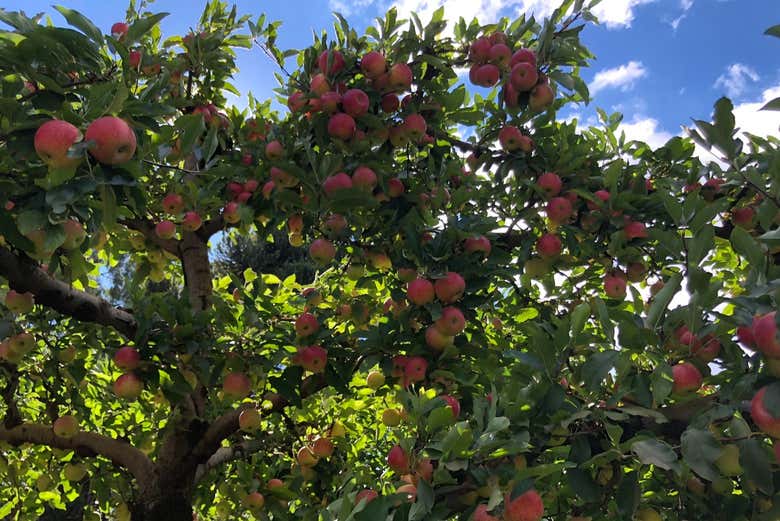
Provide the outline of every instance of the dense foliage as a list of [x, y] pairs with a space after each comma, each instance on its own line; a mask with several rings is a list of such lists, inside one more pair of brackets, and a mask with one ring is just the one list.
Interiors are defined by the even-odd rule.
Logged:
[[[711, 122], [702, 121], [656, 150], [619, 132], [621, 116], [601, 113], [600, 126], [585, 129], [555, 117], [563, 106], [589, 101], [580, 72], [593, 58], [578, 37], [594, 18], [582, 1], [569, 0], [547, 20], [448, 21], [440, 9], [428, 23], [399, 19], [394, 9], [360, 35], [338, 15], [332, 40], [325, 32], [303, 51], [282, 51], [274, 44], [281, 24], [242, 16], [213, 0], [193, 33], [163, 39], [158, 23], [165, 16], [131, 8], [107, 35], [76, 11], [58, 7], [71, 29], [0, 9], [0, 20], [12, 28], [0, 34], [0, 277], [5, 304], [0, 319], [0, 441], [0, 519], [58, 518], [158, 520], [222, 519], [421, 520], [771, 520], [780, 517], [772, 439], [780, 436], [780, 340], [775, 313], [780, 287], [780, 140], [738, 132], [729, 99], [717, 100]], [[250, 97], [247, 110], [225, 107], [238, 47], [255, 48], [279, 65], [281, 113]], [[124, 280], [121, 292], [102, 291], [112, 274]], [[216, 242], [228, 243], [229, 262], [215, 253]], [[693, 143], [712, 154], [704, 163]]]

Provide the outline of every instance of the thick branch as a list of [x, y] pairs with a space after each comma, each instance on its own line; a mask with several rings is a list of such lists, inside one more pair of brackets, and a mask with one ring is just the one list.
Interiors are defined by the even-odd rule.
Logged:
[[206, 475], [211, 470], [228, 462], [247, 457], [265, 448], [266, 444], [261, 440], [246, 440], [228, 447], [221, 447], [212, 454], [204, 464], [198, 466], [195, 476], [196, 483]]
[[25, 257], [18, 256], [5, 247], [0, 247], [0, 276], [6, 278], [10, 288], [20, 292], [31, 292], [35, 297], [36, 303], [52, 309], [83, 322], [92, 322], [112, 327], [127, 337], [134, 338], [138, 324], [132, 314], [116, 307], [100, 297], [73, 288], [66, 283], [54, 278]]
[[126, 228], [140, 232], [146, 239], [162, 249], [174, 255], [178, 255], [178, 241], [174, 239], [163, 239], [157, 236], [155, 232], [154, 225], [149, 221], [145, 219], [126, 219], [119, 222]]
[[92, 455], [99, 455], [107, 458], [117, 465], [127, 469], [137, 480], [141, 488], [153, 478], [154, 471], [152, 463], [145, 454], [128, 443], [94, 433], [88, 432], [80, 432], [70, 438], [56, 436], [49, 425], [29, 423], [24, 423], [12, 428], [0, 427], [0, 440], [16, 445], [30, 443], [68, 450], [75, 450]]

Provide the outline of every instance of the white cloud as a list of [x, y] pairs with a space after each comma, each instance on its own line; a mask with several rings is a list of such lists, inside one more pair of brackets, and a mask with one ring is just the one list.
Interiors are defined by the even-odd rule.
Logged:
[[591, 11], [598, 17], [599, 21], [611, 29], [624, 28], [630, 27], [635, 17], [634, 10], [636, 7], [654, 2], [656, 0], [604, 0]]
[[624, 132], [627, 140], [638, 140], [649, 144], [653, 149], [664, 145], [674, 135], [660, 128], [659, 122], [655, 118], [647, 117], [635, 116], [631, 122], [620, 124], [618, 130]]
[[780, 84], [762, 91], [762, 96], [760, 101], [742, 103], [735, 105], [734, 112], [736, 126], [743, 131], [762, 136], [766, 136], [771, 135], [776, 136], [780, 135], [780, 124], [776, 111], [759, 111], [768, 102], [780, 96]]
[[349, 16], [374, 4], [374, 0], [329, 0], [329, 9], [332, 11], [337, 12], [345, 16]]
[[614, 68], [602, 70], [597, 73], [589, 86], [591, 96], [595, 96], [597, 92], [606, 88], [614, 87], [626, 91], [633, 87], [635, 81], [647, 75], [647, 71], [641, 62], [635, 61], [631, 61], [626, 64]]
[[718, 77], [714, 85], [716, 89], [720, 88], [725, 89], [726, 94], [730, 97], [734, 98], [742, 94], [747, 87], [748, 81], [757, 82], [760, 78], [757, 72], [749, 66], [740, 63], [736, 63], [729, 66], [725, 73]]

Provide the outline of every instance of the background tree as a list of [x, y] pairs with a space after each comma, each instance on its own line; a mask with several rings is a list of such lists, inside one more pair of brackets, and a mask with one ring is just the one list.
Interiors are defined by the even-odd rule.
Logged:
[[[582, 2], [567, 1], [547, 20], [456, 21], [448, 34], [442, 9], [427, 23], [399, 20], [394, 9], [361, 35], [337, 16], [334, 41], [323, 34], [301, 52], [276, 48], [279, 24], [241, 16], [220, 1], [211, 1], [192, 34], [163, 40], [157, 24], [163, 16], [134, 8], [105, 35], [81, 14], [59, 7], [72, 29], [39, 24], [40, 19], [0, 10], [0, 19], [12, 28], [0, 38], [0, 275], [7, 285], [0, 334], [2, 397], [0, 516], [26, 520], [65, 507], [89, 519], [178, 520], [204, 519], [441, 520], [640, 519], [778, 519], [772, 439], [780, 436], [777, 301], [778, 138], [739, 134], [728, 99], [717, 100], [711, 122], [695, 121], [689, 138], [674, 137], [657, 151], [617, 133], [621, 116], [602, 113], [599, 126], [585, 129], [555, 119], [560, 107], [589, 99], [579, 72], [593, 57], [578, 39], [592, 15]], [[312, 281], [276, 275], [278, 267], [216, 271], [212, 247], [223, 234], [303, 247], [317, 267]], [[246, 111], [225, 107], [236, 48], [256, 45], [279, 64], [284, 115], [252, 99]], [[99, 290], [99, 279], [129, 255], [137, 268], [129, 306], [112, 303]], [[488, 96], [470, 95], [455, 71], [465, 66], [471, 83], [492, 89]], [[694, 141], [718, 158], [705, 164], [694, 154]]]

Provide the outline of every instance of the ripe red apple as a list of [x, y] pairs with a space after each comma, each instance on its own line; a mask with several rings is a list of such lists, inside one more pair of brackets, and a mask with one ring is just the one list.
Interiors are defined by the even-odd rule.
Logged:
[[326, 458], [330, 457], [333, 453], [335, 448], [333, 441], [326, 437], [318, 437], [314, 442], [312, 446], [312, 451], [316, 457], [321, 458]]
[[174, 193], [170, 193], [165, 196], [162, 202], [162, 206], [165, 212], [171, 215], [177, 215], [181, 213], [183, 209], [184, 205], [184, 201], [181, 195]]
[[491, 46], [488, 56], [488, 60], [492, 63], [502, 68], [506, 68], [509, 65], [512, 53], [510, 48], [505, 43], [498, 43]]
[[513, 67], [519, 63], [530, 63], [535, 67], [537, 63], [537, 58], [535, 53], [532, 49], [522, 48], [514, 53], [511, 58], [510, 62], [510, 66]]
[[469, 59], [475, 63], [484, 63], [488, 61], [492, 45], [488, 37], [483, 36], [473, 41], [470, 47]]
[[536, 66], [527, 62], [520, 62], [511, 67], [510, 81], [513, 87], [519, 92], [525, 92], [531, 90], [537, 83], [539, 78]]
[[751, 329], [754, 344], [758, 350], [767, 356], [773, 358], [780, 358], [780, 343], [777, 337], [776, 313], [775, 311], [761, 315], [756, 315], [753, 319]]
[[765, 433], [774, 438], [780, 438], [780, 418], [774, 418], [766, 408], [764, 402], [764, 396], [768, 387], [763, 387], [755, 394], [751, 402], [751, 417], [758, 427]]
[[391, 178], [388, 182], [388, 195], [393, 198], [401, 196], [405, 191], [405, 186], [401, 180], [397, 178]]
[[388, 465], [392, 470], [398, 474], [404, 474], [409, 472], [409, 458], [407, 454], [400, 445], [396, 445], [388, 452], [387, 461]]
[[113, 390], [116, 395], [121, 398], [132, 401], [138, 398], [143, 391], [144, 385], [142, 381], [132, 372], [121, 374], [113, 384]]
[[443, 307], [441, 317], [435, 322], [435, 326], [442, 334], [449, 336], [454, 336], [460, 334], [465, 328], [466, 324], [464, 314], [457, 308], [452, 306], [448, 306], [444, 308]]
[[556, 257], [562, 252], [562, 244], [560, 239], [557, 235], [550, 233], [544, 233], [536, 242], [536, 250], [543, 259], [548, 259]]
[[32, 293], [27, 292], [23, 293], [19, 293], [12, 289], [6, 294], [5, 301], [6, 306], [12, 313], [19, 314], [29, 313], [33, 308], [34, 300]]
[[364, 55], [361, 60], [361, 69], [363, 73], [367, 78], [372, 79], [376, 78], [385, 73], [386, 69], [386, 60], [383, 54], [377, 51], [370, 51]]
[[425, 134], [427, 129], [427, 124], [425, 118], [419, 114], [409, 114], [404, 120], [404, 124], [407, 135], [410, 140], [417, 143]]
[[334, 245], [329, 241], [325, 239], [315, 239], [310, 246], [309, 251], [311, 258], [317, 263], [322, 265], [330, 263], [335, 258], [336, 252]]
[[731, 220], [735, 225], [748, 230], [752, 229], [754, 225], [754, 221], [756, 214], [755, 210], [751, 207], [747, 207], [732, 209], [731, 216]]
[[226, 375], [223, 381], [223, 391], [226, 399], [234, 401], [243, 399], [249, 395], [251, 388], [251, 383], [247, 375], [239, 371], [232, 371]]
[[267, 483], [267, 487], [270, 491], [271, 490], [278, 488], [284, 488], [285, 485], [283, 481], [277, 478], [271, 478]]
[[355, 499], [355, 503], [358, 504], [365, 499], [365, 504], [369, 503], [378, 497], [378, 493], [371, 489], [364, 489], [357, 493]]
[[260, 413], [255, 407], [245, 409], [240, 413], [238, 421], [239, 423], [239, 427], [242, 431], [250, 433], [255, 432], [261, 427], [261, 417]]
[[552, 172], [545, 172], [537, 178], [536, 185], [540, 190], [542, 190], [547, 197], [552, 197], [556, 196], [560, 193], [563, 184], [561, 178], [556, 174]]
[[689, 362], [685, 362], [672, 367], [673, 377], [673, 392], [677, 394], [685, 394], [697, 391], [701, 386], [703, 379], [701, 372], [694, 365]]
[[122, 22], [116, 22], [111, 27], [111, 33], [112, 37], [120, 41], [123, 40], [129, 29], [129, 24]]
[[377, 177], [375, 172], [371, 168], [364, 166], [360, 166], [352, 173], [352, 185], [355, 187], [365, 191], [373, 191], [377, 183]]
[[555, 197], [549, 200], [545, 210], [548, 218], [551, 222], [559, 224], [567, 222], [571, 218], [573, 211], [572, 203], [566, 197], [560, 197]]
[[312, 346], [304, 347], [300, 348], [294, 358], [295, 363], [296, 363], [305, 369], [314, 373], [320, 373], [324, 371], [327, 361], [327, 350], [318, 345], [314, 345]]
[[333, 114], [328, 123], [328, 132], [330, 136], [338, 139], [345, 140], [345, 141], [350, 139], [355, 135], [356, 129], [356, 124], [354, 120], [350, 115], [343, 113]]
[[471, 82], [476, 85], [484, 87], [494, 87], [499, 81], [501, 74], [499, 67], [493, 64], [485, 64], [481, 65], [477, 64], [471, 68], [469, 76]]
[[388, 87], [392, 90], [397, 91], [405, 91], [410, 88], [413, 78], [413, 74], [411, 69], [407, 64], [401, 63], [393, 65], [390, 69], [387, 74]]
[[64, 120], [51, 120], [42, 124], [37, 130], [34, 137], [34, 147], [38, 156], [43, 160], [46, 165], [52, 168], [73, 168], [81, 162], [82, 156], [69, 157], [68, 152], [71, 147], [82, 139], [82, 135], [78, 128]]
[[88, 152], [99, 162], [110, 165], [117, 165], [125, 163], [131, 159], [136, 149], [136, 136], [131, 127], [122, 119], [110, 116], [106, 116], [93, 121], [86, 130], [85, 140], [93, 142]]
[[278, 160], [283, 158], [285, 154], [285, 150], [282, 144], [277, 140], [273, 140], [266, 144], [265, 149], [265, 154], [268, 159], [273, 161]]
[[295, 328], [296, 334], [300, 337], [305, 337], [313, 334], [317, 332], [319, 328], [319, 324], [316, 317], [312, 314], [307, 312], [300, 315], [295, 322]]
[[627, 240], [638, 239], [643, 239], [648, 237], [648, 233], [644, 224], [640, 222], [634, 221], [628, 221], [624, 226], [623, 230]]
[[590, 210], [594, 210], [606, 207], [610, 198], [610, 193], [606, 190], [599, 190], [594, 193], [596, 199], [602, 203], [600, 204], [593, 201], [587, 201], [587, 205]]
[[345, 112], [354, 118], [361, 116], [367, 112], [369, 108], [370, 102], [368, 95], [362, 89], [350, 89], [344, 93], [342, 100], [342, 105]]
[[532, 111], [537, 112], [544, 110], [552, 104], [555, 98], [555, 93], [551, 86], [547, 84], [539, 84], [533, 88], [529, 97], [529, 107]]
[[134, 49], [128, 52], [128, 65], [130, 69], [137, 70], [140, 66], [142, 59], [142, 52], [138, 50]]
[[337, 192], [343, 190], [353, 188], [353, 182], [348, 174], [341, 172], [327, 177], [323, 182], [323, 189], [327, 196], [331, 197]]
[[604, 279], [604, 287], [605, 293], [609, 298], [621, 300], [625, 298], [626, 295], [627, 281], [626, 275], [620, 270], [611, 270], [606, 273]]
[[442, 351], [448, 347], [454, 345], [454, 337], [446, 334], [435, 326], [430, 326], [426, 329], [425, 336], [426, 344], [431, 348], [438, 351]]
[[162, 239], [172, 239], [176, 234], [176, 224], [168, 220], [163, 220], [155, 225], [155, 232], [158, 237]]
[[310, 91], [317, 96], [321, 96], [327, 92], [331, 91], [331, 87], [325, 75], [320, 73], [312, 76], [310, 83]]
[[484, 504], [479, 504], [476, 508], [473, 515], [473, 521], [499, 521], [499, 518], [488, 513], [488, 506]]
[[134, 347], [125, 345], [118, 349], [113, 358], [115, 365], [120, 369], [124, 371], [131, 371], [139, 366], [140, 358], [140, 353]]
[[231, 224], [235, 224], [239, 222], [241, 218], [239, 211], [240, 207], [238, 203], [233, 201], [226, 203], [226, 204], [223, 210], [223, 220], [227, 223]]
[[65, 415], [56, 419], [53, 424], [53, 431], [56, 436], [66, 438], [70, 438], [76, 435], [79, 430], [79, 425], [77, 419], [71, 415]]
[[300, 112], [304, 109], [306, 105], [306, 101], [305, 97], [303, 93], [299, 91], [294, 91], [288, 98], [287, 104], [290, 111], [295, 113]]
[[325, 221], [324, 226], [325, 231], [332, 235], [337, 235], [341, 234], [348, 224], [345, 217], [340, 214], [330, 214]]
[[194, 211], [189, 211], [185, 213], [182, 223], [182, 226], [184, 230], [192, 232], [200, 228], [202, 224], [202, 220], [198, 213]]
[[490, 240], [486, 237], [481, 235], [474, 237], [470, 237], [464, 240], [464, 250], [469, 253], [473, 253], [477, 252], [482, 253], [484, 257], [489, 256], [491, 249], [491, 245]]
[[447, 272], [444, 277], [440, 278], [435, 281], [434, 286], [436, 296], [442, 303], [447, 304], [452, 303], [460, 299], [465, 291], [465, 281], [461, 275], [455, 272]]
[[317, 62], [318, 67], [321, 71], [330, 76], [334, 75], [344, 69], [345, 65], [345, 61], [343, 56], [339, 51], [333, 50], [324, 50], [319, 56]]
[[338, 112], [340, 103], [342, 102], [342, 97], [339, 93], [332, 91], [328, 91], [321, 95], [319, 99], [320, 103], [320, 108], [324, 113], [331, 114]]
[[317, 457], [315, 456], [310, 447], [303, 447], [298, 450], [296, 457], [298, 464], [304, 467], [310, 467], [315, 465], [318, 461]]
[[752, 325], [744, 325], [736, 327], [736, 332], [737, 340], [741, 343], [746, 347], [750, 349], [756, 349], [755, 340], [752, 329]]
[[418, 278], [408, 283], [407, 288], [407, 299], [415, 305], [422, 306], [433, 301], [435, 295], [434, 286], [430, 281], [422, 278]]
[[24, 332], [13, 336], [8, 341], [9, 350], [11, 355], [23, 355], [30, 352], [35, 348], [36, 344], [35, 338], [29, 333]]
[[427, 370], [428, 364], [426, 360], [418, 355], [407, 359], [404, 368], [404, 377], [407, 382], [416, 382], [424, 380]]
[[454, 397], [445, 394], [438, 396], [443, 400], [444, 400], [446, 404], [451, 410], [454, 418], [457, 419], [459, 416], [461, 407], [459, 401]]
[[62, 245], [63, 249], [70, 250], [77, 249], [84, 241], [87, 235], [81, 223], [74, 219], [68, 219], [62, 223], [63, 230], [65, 234], [65, 240]]
[[523, 135], [519, 129], [516, 126], [506, 125], [499, 131], [498, 138], [501, 145], [504, 150], [509, 152], [519, 150], [523, 150]]
[[386, 113], [394, 113], [399, 109], [400, 105], [400, 101], [397, 95], [391, 93], [383, 95], [380, 103], [382, 110]]
[[710, 334], [705, 336], [702, 340], [691, 345], [691, 353], [703, 362], [708, 363], [715, 359], [719, 354], [721, 346], [718, 338]]
[[259, 492], [255, 491], [248, 494], [245, 498], [245, 502], [247, 506], [251, 509], [261, 509], [265, 503], [265, 499], [263, 495]]
[[510, 494], [506, 495], [504, 503], [505, 504], [504, 517], [505, 521], [540, 521], [544, 512], [544, 505], [541, 497], [535, 490], [531, 489], [512, 500]]

